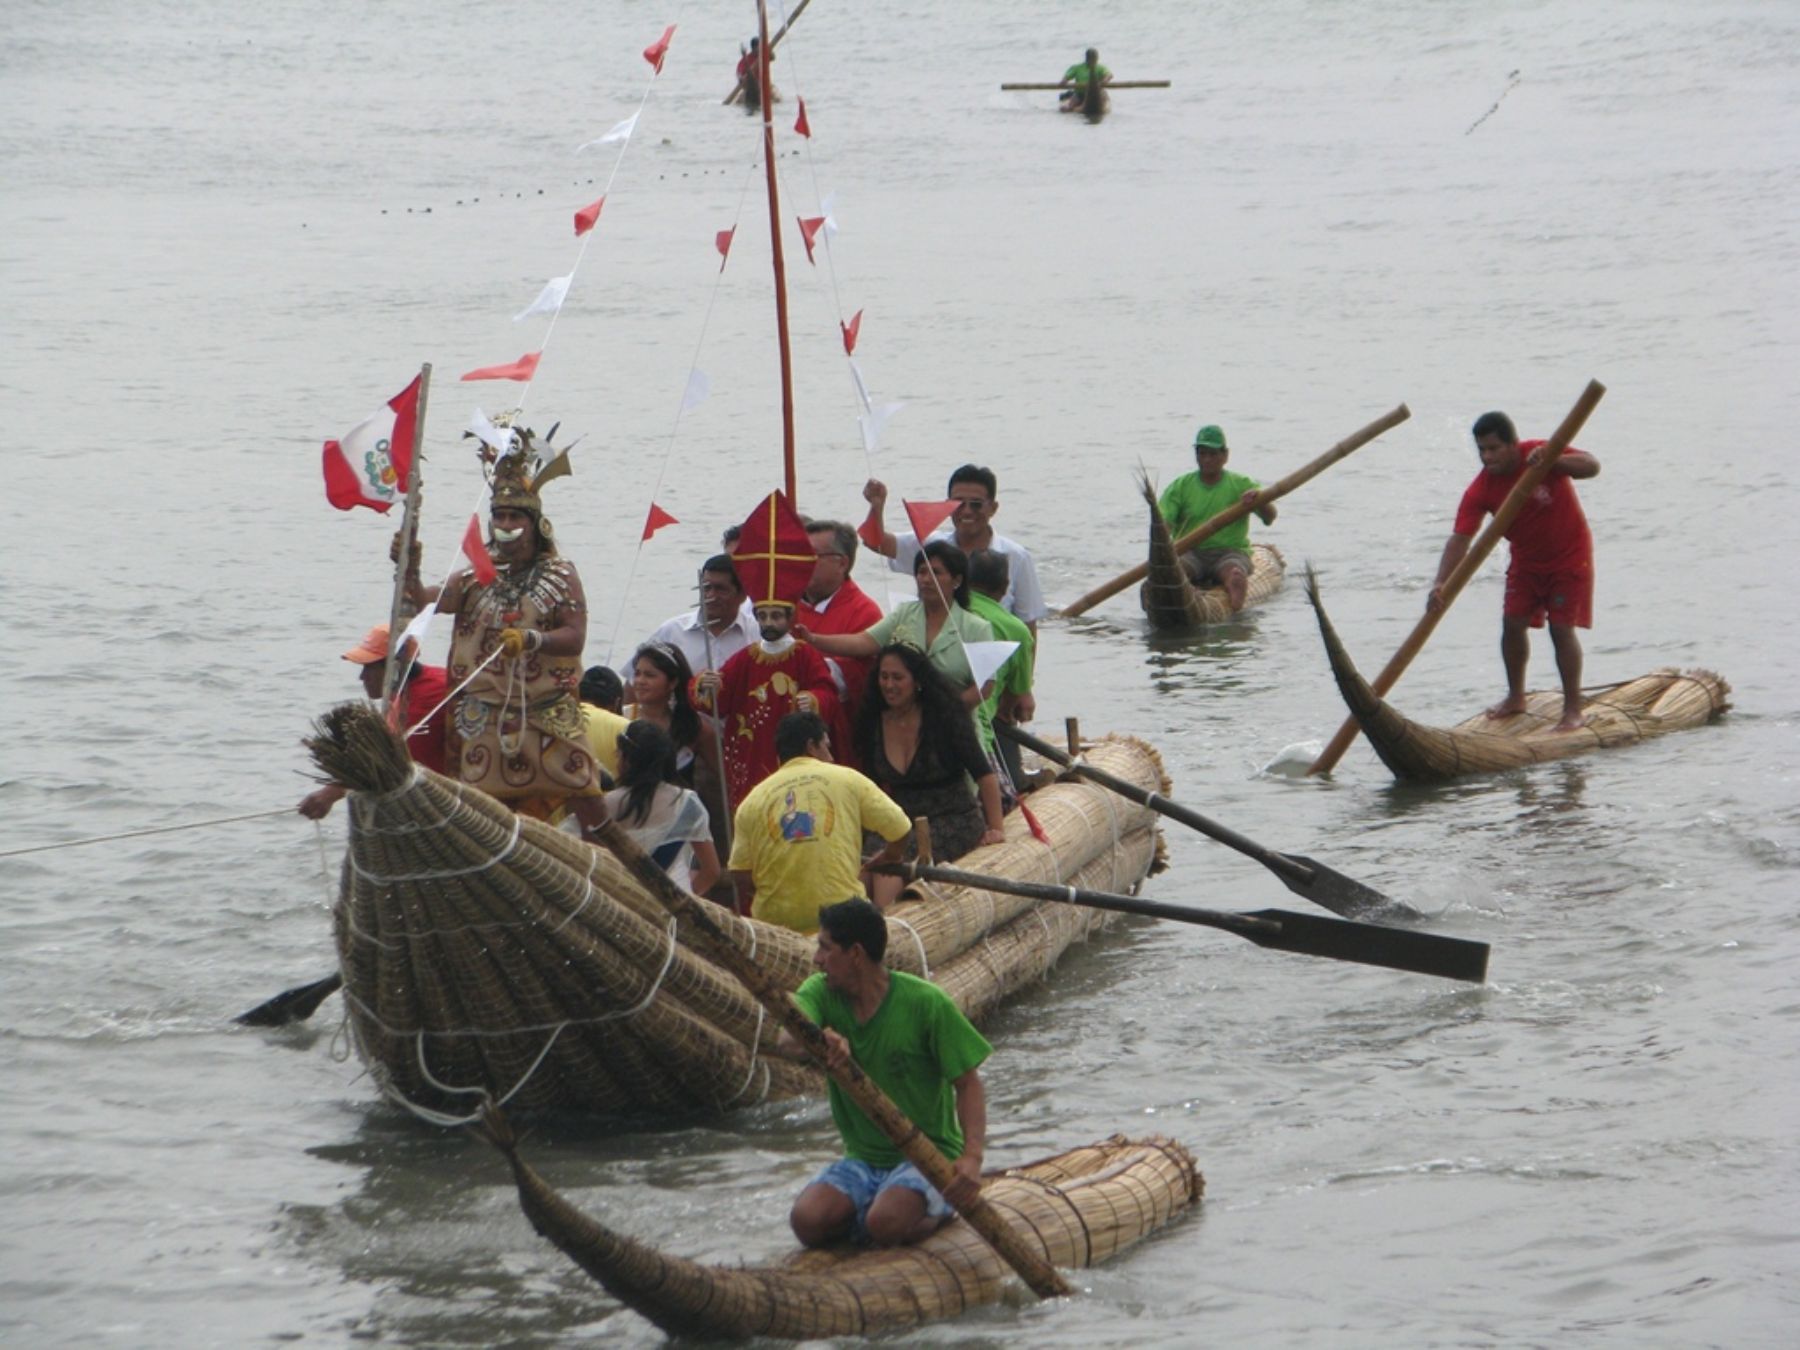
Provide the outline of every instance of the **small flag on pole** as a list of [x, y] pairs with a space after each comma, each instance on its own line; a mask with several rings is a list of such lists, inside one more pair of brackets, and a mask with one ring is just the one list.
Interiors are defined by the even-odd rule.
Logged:
[[676, 30], [676, 25], [669, 25], [660, 37], [643, 51], [644, 59], [652, 65], [655, 72], [660, 75], [673, 35]]
[[335, 508], [346, 511], [361, 505], [385, 514], [406, 489], [415, 433], [420, 380], [417, 376], [403, 391], [389, 400], [386, 409], [368, 417], [340, 439], [323, 442], [323, 470], [328, 500]]
[[734, 226], [728, 229], [717, 232], [715, 239], [715, 245], [722, 258], [720, 269], [722, 274], [731, 247], [736, 227]]
[[884, 532], [877, 527], [875, 511], [871, 511], [857, 530], [858, 537], [871, 551], [880, 552]]
[[574, 230], [577, 237], [582, 236], [594, 229], [600, 216], [606, 196], [602, 195], [599, 199], [576, 212], [574, 216]]
[[847, 325], [840, 320], [840, 328], [842, 332], [844, 348], [847, 355], [853, 355], [857, 343], [863, 311], [859, 309]]
[[682, 401], [682, 411], [692, 411], [705, 401], [710, 391], [710, 379], [704, 372], [696, 368], [691, 370]]
[[627, 141], [633, 133], [641, 111], [616, 124], [601, 136], [579, 146], [578, 153], [599, 145]]
[[477, 581], [483, 585], [491, 584], [497, 576], [497, 571], [488, 552], [482, 535], [479, 515], [472, 513], [462, 541], [462, 551], [469, 560]]
[[954, 498], [942, 501], [920, 502], [904, 501], [903, 505], [917, 539], [922, 545], [944, 520], [948, 519], [957, 508], [958, 503]]
[[466, 373], [460, 377], [462, 381], [499, 380], [509, 380], [527, 382], [533, 377], [540, 361], [542, 352], [528, 352], [511, 363], [480, 368]]
[[820, 229], [826, 225], [828, 217], [820, 216], [811, 218], [797, 218], [809, 264], [816, 265], [814, 258], [815, 239]]
[[794, 128], [796, 133], [810, 140], [811, 134], [810, 124], [807, 115], [805, 102], [802, 96], [798, 101], [798, 113]]
[[572, 274], [555, 278], [547, 282], [536, 299], [525, 309], [513, 316], [514, 323], [537, 314], [556, 314], [560, 309], [572, 284]]
[[1053, 843], [1044, 828], [1029, 808], [1025, 801], [1021, 799], [1017, 804], [1033, 837], [1047, 846]]
[[680, 523], [676, 518], [652, 501], [649, 510], [640, 541], [649, 541], [659, 528]]

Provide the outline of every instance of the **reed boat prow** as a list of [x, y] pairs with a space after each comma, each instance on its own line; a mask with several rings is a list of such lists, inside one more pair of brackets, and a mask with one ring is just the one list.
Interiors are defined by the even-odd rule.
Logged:
[[1728, 709], [1729, 684], [1713, 671], [1660, 668], [1635, 679], [1595, 689], [1584, 701], [1585, 725], [1570, 731], [1556, 731], [1563, 705], [1560, 690], [1528, 693], [1525, 712], [1494, 719], [1481, 712], [1452, 727], [1435, 727], [1409, 719], [1376, 693], [1353, 664], [1322, 603], [1315, 578], [1309, 570], [1306, 586], [1335, 681], [1348, 708], [1379, 757], [1399, 779], [1432, 783], [1466, 775], [1497, 772], [1630, 744], [1669, 732], [1700, 726]]
[[[965, 1221], [954, 1220], [917, 1245], [876, 1249], [849, 1246], [799, 1251], [780, 1264], [755, 1267], [713, 1265], [676, 1257], [611, 1229], [574, 1206], [519, 1157], [515, 1138], [498, 1112], [489, 1110], [481, 1132], [507, 1156], [523, 1210], [533, 1227], [603, 1285], [616, 1298], [672, 1335], [802, 1339], [873, 1334], [949, 1317], [999, 1299], [1009, 1273], [1000, 1258]], [[1135, 1140], [1116, 1137], [1025, 1166], [986, 1175], [983, 1196], [1000, 1208], [1053, 1267], [1078, 1268], [1101, 1262], [1174, 1220], [1203, 1195], [1204, 1180], [1184, 1146], [1157, 1135]]]
[[[1225, 621], [1234, 617], [1222, 587], [1196, 588], [1174, 547], [1174, 541], [1158, 506], [1158, 495], [1146, 472], [1139, 470], [1139, 488], [1149, 508], [1149, 541], [1147, 571], [1139, 590], [1140, 604], [1154, 631], [1177, 631]], [[1249, 549], [1251, 568], [1244, 612], [1264, 601], [1281, 588], [1286, 564], [1277, 548], [1256, 542]]]

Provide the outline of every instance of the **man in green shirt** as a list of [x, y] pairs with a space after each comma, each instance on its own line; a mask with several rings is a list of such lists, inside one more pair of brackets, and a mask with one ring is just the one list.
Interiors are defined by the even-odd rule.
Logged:
[[[1259, 503], [1260, 485], [1250, 477], [1224, 469], [1230, 453], [1221, 427], [1209, 423], [1198, 430], [1194, 444], [1198, 471], [1178, 477], [1163, 490], [1157, 507], [1175, 540], [1240, 501], [1250, 505], [1266, 526], [1273, 523], [1277, 514], [1274, 502]], [[1223, 586], [1232, 612], [1240, 611], [1245, 601], [1251, 564], [1248, 519], [1241, 519], [1207, 537], [1202, 545], [1182, 555], [1182, 564], [1197, 587]]]
[[1071, 87], [1059, 97], [1063, 110], [1074, 110], [1086, 107], [1089, 94], [1089, 85], [1096, 82], [1103, 87], [1111, 81], [1112, 75], [1109, 69], [1099, 63], [1097, 49], [1088, 48], [1082, 62], [1067, 68], [1060, 84]]
[[[1029, 628], [999, 603], [1010, 585], [1010, 559], [999, 550], [979, 550], [970, 556], [968, 579], [971, 611], [988, 620], [997, 640], [1019, 642], [1019, 648], [996, 673], [992, 693], [979, 710], [993, 722], [1021, 723], [1031, 721], [1035, 713], [1035, 699], [1032, 691], [1035, 662], [1035, 640]], [[1022, 771], [1018, 745], [1012, 741], [996, 735], [994, 748], [1002, 760], [1011, 787], [1016, 792]]]
[[[822, 1170], [797, 1197], [789, 1217], [801, 1243], [814, 1248], [852, 1237], [881, 1246], [906, 1245], [930, 1236], [949, 1216], [951, 1204], [963, 1205], [978, 1194], [986, 1128], [985, 1096], [977, 1069], [992, 1049], [939, 986], [903, 972], [888, 972], [882, 964], [888, 936], [885, 918], [866, 900], [850, 899], [821, 909], [814, 963], [818, 969], [792, 995], [796, 1007], [822, 1028], [832, 1066], [840, 1069], [853, 1058], [865, 1073], [953, 1164], [955, 1180], [941, 1195], [833, 1081], [829, 1086], [830, 1108], [848, 1156]], [[792, 1059], [805, 1056], [797, 1039], [784, 1029], [776, 1049]]]

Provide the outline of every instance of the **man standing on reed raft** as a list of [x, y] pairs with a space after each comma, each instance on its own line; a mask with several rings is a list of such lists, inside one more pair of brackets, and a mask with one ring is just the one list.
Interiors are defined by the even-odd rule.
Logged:
[[[1259, 504], [1260, 484], [1248, 477], [1225, 469], [1230, 454], [1222, 428], [1210, 423], [1199, 428], [1194, 443], [1197, 471], [1179, 476], [1164, 489], [1158, 501], [1158, 510], [1176, 540], [1206, 521], [1240, 502], [1248, 503], [1265, 525], [1272, 525], [1278, 513], [1273, 502]], [[1244, 517], [1217, 531], [1180, 557], [1184, 568], [1196, 587], [1223, 586], [1231, 612], [1237, 613], [1245, 604], [1251, 567], [1248, 519]]]
[[[847, 1156], [822, 1170], [802, 1191], [789, 1214], [794, 1233], [805, 1246], [816, 1247], [851, 1238], [886, 1247], [921, 1241], [948, 1220], [952, 1205], [969, 1203], [979, 1191], [986, 1125], [985, 1095], [978, 1070], [992, 1049], [945, 992], [930, 982], [902, 972], [888, 972], [882, 963], [888, 936], [885, 918], [865, 900], [851, 899], [821, 909], [814, 964], [818, 969], [791, 995], [796, 1006], [823, 1030], [829, 1064], [836, 1069], [853, 1060], [953, 1165], [955, 1179], [941, 1195], [832, 1080], [829, 1085], [830, 1108]], [[798, 1040], [784, 1029], [776, 1049], [791, 1058], [804, 1057]]]
[[775, 747], [781, 766], [749, 793], [735, 811], [734, 836], [728, 864], [741, 896], [753, 891], [751, 916], [804, 933], [815, 932], [821, 907], [848, 896], [864, 896], [862, 848], [864, 830], [872, 831], [888, 842], [875, 861], [897, 861], [912, 827], [905, 813], [868, 778], [851, 768], [833, 762], [830, 733], [818, 713], [798, 712], [785, 716], [776, 728]]
[[[1593, 576], [1592, 536], [1571, 480], [1594, 478], [1601, 468], [1593, 455], [1568, 446], [1506, 532], [1512, 551], [1505, 582], [1501, 647], [1507, 682], [1507, 697], [1486, 711], [1489, 718], [1506, 718], [1526, 711], [1525, 675], [1529, 657], [1529, 628], [1548, 625], [1562, 686], [1563, 710], [1556, 731], [1573, 731], [1585, 723], [1581, 692], [1583, 653], [1576, 629], [1591, 627]], [[1427, 613], [1442, 609], [1442, 586], [1465, 556], [1486, 515], [1497, 512], [1519, 479], [1538, 459], [1543, 440], [1520, 442], [1512, 421], [1502, 412], [1488, 412], [1475, 421], [1471, 430], [1483, 467], [1463, 495], [1426, 604]]]
[[417, 555], [408, 562], [407, 585], [416, 604], [436, 601], [438, 612], [455, 617], [447, 676], [453, 688], [467, 680], [449, 728], [451, 775], [502, 800], [521, 814], [549, 820], [565, 803], [587, 829], [605, 821], [595, 761], [587, 742], [578, 694], [587, 621], [584, 592], [575, 566], [557, 552], [551, 522], [543, 517], [539, 486], [568, 471], [566, 457], [537, 462], [529, 429], [515, 428], [516, 446], [502, 457], [483, 447], [491, 491], [489, 552], [495, 570], [486, 581], [465, 568], [453, 572], [437, 594], [419, 584]]

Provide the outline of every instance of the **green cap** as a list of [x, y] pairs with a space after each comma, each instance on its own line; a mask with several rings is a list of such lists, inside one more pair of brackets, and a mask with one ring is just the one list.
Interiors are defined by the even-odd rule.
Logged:
[[1208, 424], [1200, 427], [1195, 436], [1194, 445], [1196, 449], [1226, 450], [1227, 446], [1223, 431], [1218, 425]]

